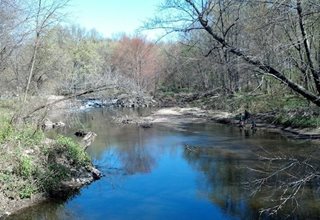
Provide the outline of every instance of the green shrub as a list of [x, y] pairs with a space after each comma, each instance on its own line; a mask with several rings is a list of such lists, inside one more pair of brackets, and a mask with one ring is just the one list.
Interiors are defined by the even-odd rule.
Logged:
[[35, 170], [35, 168], [32, 162], [32, 159], [28, 156], [27, 156], [24, 155], [19, 158], [19, 162], [17, 172], [20, 176], [27, 178], [31, 177]]
[[63, 148], [67, 151], [69, 159], [71, 159], [75, 164], [80, 165], [86, 165], [90, 163], [90, 159], [88, 155], [82, 147], [72, 139], [67, 137], [59, 136], [57, 140], [57, 142], [58, 146]]
[[287, 112], [282, 112], [276, 116], [276, 121], [274, 121], [278, 124], [280, 124], [286, 127], [301, 128], [316, 128], [320, 126], [320, 117], [315, 116], [311, 115], [304, 116], [297, 113], [295, 114], [290, 114]]
[[33, 184], [29, 183], [24, 185], [19, 189], [19, 195], [20, 199], [32, 198], [31, 197], [32, 195], [37, 192], [37, 189]]

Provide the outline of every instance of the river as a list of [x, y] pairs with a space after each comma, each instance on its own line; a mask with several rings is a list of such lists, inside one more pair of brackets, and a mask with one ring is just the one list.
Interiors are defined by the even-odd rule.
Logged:
[[[305, 174], [305, 167], [294, 165], [283, 174], [279, 172], [263, 182], [258, 181], [295, 160], [306, 161], [304, 157], [311, 160], [310, 165], [318, 155], [318, 145], [305, 141], [301, 141], [285, 138], [279, 134], [262, 131], [241, 131], [236, 127], [213, 123], [199, 123], [159, 124], [147, 129], [142, 128], [132, 125], [120, 125], [112, 122], [111, 116], [119, 113], [115, 111], [102, 109], [93, 110], [76, 113], [68, 118], [74, 125], [96, 132], [98, 136], [93, 145], [88, 148], [88, 152], [92, 158], [94, 163], [104, 174], [103, 178], [85, 187], [76, 195], [66, 201], [50, 201], [22, 211], [8, 219], [259, 219], [288, 218], [299, 219], [317, 219], [320, 214], [320, 196], [317, 183], [303, 185], [294, 198], [290, 198], [283, 208], [274, 216], [258, 213], [261, 208], [273, 207], [283, 201], [279, 199], [288, 181]], [[129, 114], [140, 114], [135, 111]], [[74, 130], [68, 130], [70, 135]]]

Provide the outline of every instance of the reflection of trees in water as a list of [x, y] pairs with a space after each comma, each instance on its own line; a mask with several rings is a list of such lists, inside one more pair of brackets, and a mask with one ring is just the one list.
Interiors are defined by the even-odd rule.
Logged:
[[121, 152], [120, 158], [121, 158], [124, 169], [125, 170], [127, 174], [142, 173], [149, 173], [152, 169], [155, 164], [155, 160], [147, 148], [142, 144], [135, 144], [131, 147], [126, 148], [126, 150]]
[[154, 154], [157, 153], [152, 150], [148, 144], [146, 144], [147, 141], [144, 136], [139, 132], [131, 132], [123, 132], [122, 137], [115, 138], [112, 140], [102, 149], [98, 149], [99, 152], [103, 151], [98, 161], [98, 166], [103, 166], [104, 170], [111, 174], [120, 174], [124, 175], [128, 174], [131, 175], [137, 173], [149, 173], [153, 168], [156, 164]]
[[186, 160], [197, 170], [201, 171], [204, 177], [201, 176], [201, 182], [205, 178], [205, 183], [200, 182], [199, 188], [204, 191], [210, 200], [221, 207], [229, 214], [239, 216], [245, 219], [250, 218], [254, 219], [258, 218], [262, 219], [285, 218], [290, 216], [290, 218], [317, 219], [320, 214], [319, 206], [320, 208], [319, 165], [320, 151], [299, 152], [292, 149], [291, 154], [280, 149], [278, 153], [256, 152], [256, 158], [248, 159], [239, 157], [231, 152], [219, 149], [199, 147], [186, 147], [184, 153]]
[[[244, 169], [240, 169], [241, 160], [234, 158], [233, 152], [223, 151], [206, 147], [204, 148], [199, 147], [191, 149], [185, 148], [184, 155], [187, 161], [197, 170], [201, 171], [204, 177], [200, 177], [201, 181], [198, 186], [208, 197], [214, 204], [218, 205], [228, 213], [228, 214], [246, 217], [249, 210], [244, 202], [247, 196], [247, 192], [242, 189], [243, 177], [245, 174]], [[204, 178], [205, 182], [203, 184], [202, 182]]]
[[[151, 171], [155, 164], [155, 159], [153, 155], [158, 152], [153, 152], [147, 143], [149, 138], [153, 135], [151, 130], [146, 131], [140, 128], [132, 127], [123, 128], [117, 132], [110, 132], [108, 136], [109, 137], [111, 133], [113, 136], [107, 139], [108, 145], [99, 150], [107, 151], [110, 147], [112, 148], [113, 160], [116, 158], [118, 159], [117, 164], [118, 169], [123, 171], [121, 172], [124, 174], [147, 173]], [[112, 165], [106, 161], [106, 164], [110, 164], [112, 169]]]
[[298, 147], [292, 149], [291, 152], [283, 152], [282, 148], [277, 151], [269, 152], [262, 148], [257, 153], [260, 159], [260, 161], [254, 168], [250, 169], [253, 177], [249, 183], [249, 185], [256, 196], [268, 201], [268, 203], [261, 206], [262, 207], [261, 212], [273, 215], [286, 213], [286, 214], [303, 216], [303, 218], [314, 219], [318, 219], [320, 212], [319, 208], [320, 202], [320, 189], [319, 185], [320, 171], [320, 153], [318, 147], [310, 146], [308, 148]]

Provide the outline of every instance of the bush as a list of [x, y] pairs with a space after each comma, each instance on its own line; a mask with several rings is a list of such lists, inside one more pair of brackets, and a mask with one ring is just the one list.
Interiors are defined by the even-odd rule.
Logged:
[[88, 155], [81, 146], [72, 139], [67, 137], [61, 136], [59, 136], [57, 140], [58, 147], [65, 149], [67, 151], [67, 155], [69, 158], [71, 160], [76, 164], [80, 166], [84, 165], [88, 165], [90, 163], [90, 159]]
[[292, 113], [286, 112], [282, 112], [276, 116], [276, 121], [274, 121], [278, 124], [284, 125], [285, 127], [302, 128], [316, 128], [320, 126], [320, 117], [313, 115], [303, 115], [298, 112]]
[[30, 157], [22, 155], [19, 159], [20, 159], [19, 161], [17, 173], [21, 176], [25, 178], [27, 178], [31, 177], [35, 170], [35, 168]]
[[19, 190], [19, 195], [20, 199], [31, 198], [32, 195], [36, 192], [37, 192], [37, 188], [35, 188], [35, 186], [33, 184], [29, 183], [30, 184], [26, 184], [22, 186]]

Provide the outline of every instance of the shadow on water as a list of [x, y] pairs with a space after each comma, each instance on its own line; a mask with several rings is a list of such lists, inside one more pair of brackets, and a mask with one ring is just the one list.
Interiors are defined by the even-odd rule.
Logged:
[[[281, 203], [292, 190], [291, 184], [308, 174], [317, 171], [319, 154], [317, 145], [302, 141], [288, 140], [280, 135], [260, 131], [254, 132], [248, 130], [241, 131], [237, 128], [216, 124], [184, 124], [172, 126], [154, 126], [148, 130], [131, 125], [124, 126], [114, 124], [110, 116], [120, 113], [98, 109], [87, 112], [77, 113], [68, 119], [74, 123], [82, 125], [98, 134], [95, 143], [87, 150], [94, 162], [104, 174], [103, 178], [82, 189], [80, 193], [65, 202], [49, 202], [23, 211], [9, 219], [179, 219], [317, 219], [320, 214], [320, 203], [318, 181], [314, 180], [304, 184], [300, 191], [286, 203], [276, 215], [270, 216], [272, 210], [267, 208], [273, 207]], [[287, 169], [280, 171], [276, 171], [282, 168], [295, 161], [297, 162]], [[124, 112], [120, 114], [143, 114], [143, 112]], [[263, 208], [267, 209], [262, 215], [259, 211]]]

